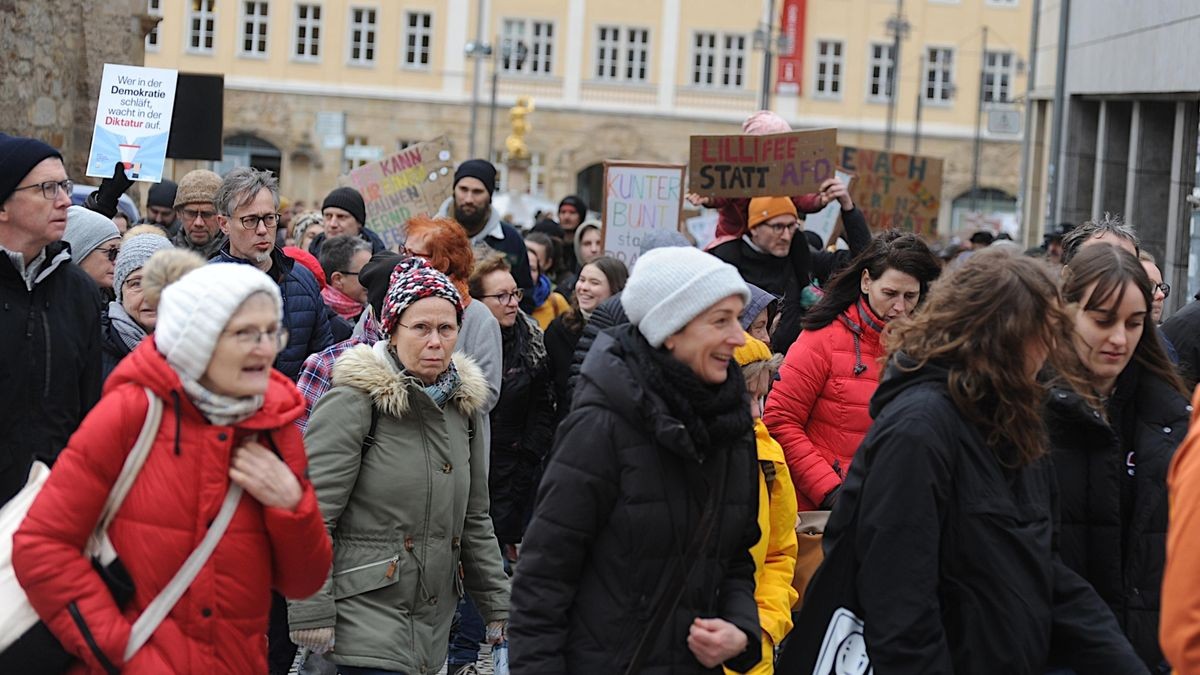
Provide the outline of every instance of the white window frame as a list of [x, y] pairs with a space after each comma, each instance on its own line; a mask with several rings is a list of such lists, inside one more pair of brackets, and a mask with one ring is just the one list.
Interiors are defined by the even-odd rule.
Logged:
[[[348, 65], [369, 67], [375, 65], [379, 49], [378, 30], [379, 8], [367, 5], [350, 5], [347, 11], [346, 57]], [[361, 19], [355, 16], [361, 12]], [[360, 54], [355, 56], [356, 48]], [[355, 38], [356, 32], [360, 38]]]
[[[955, 79], [956, 51], [953, 46], [928, 45], [924, 48], [926, 56], [924, 71], [922, 75], [921, 94], [927, 104], [938, 106], [950, 106], [954, 103], [956, 91]], [[940, 72], [945, 76], [934, 81], [936, 91], [934, 96], [929, 96], [929, 89], [931, 85], [931, 75]], [[942, 62], [940, 58], [933, 57], [947, 56], [948, 64]]]
[[746, 84], [747, 76], [746, 68], [748, 35], [740, 33], [698, 30], [693, 32], [691, 43], [691, 71], [690, 86], [695, 88], [725, 90], [743, 90]]
[[[887, 103], [890, 98], [890, 90], [894, 85], [895, 60], [893, 52], [894, 44], [882, 42], [871, 42], [868, 46], [866, 96], [867, 102], [880, 103]], [[878, 94], [874, 91], [878, 87]]]
[[371, 160], [356, 158], [351, 158], [348, 156], [350, 148], [361, 147], [371, 147], [367, 137], [362, 135], [346, 135], [343, 151], [342, 174], [349, 174], [352, 170], [371, 163]]
[[[501, 72], [511, 75], [519, 75], [541, 78], [553, 77], [554, 71], [556, 25], [553, 20], [510, 17], [502, 19], [502, 29], [500, 62]], [[521, 46], [525, 47], [524, 62], [519, 59]], [[509, 56], [505, 57], [505, 51], [509, 51]]]
[[[1012, 51], [989, 51], [984, 53], [983, 77], [981, 84], [982, 89], [980, 93], [984, 105], [997, 105], [1012, 103], [1012, 93], [1016, 70], [1015, 66], [1016, 56]], [[987, 84], [990, 76], [991, 84]]]
[[[157, 53], [160, 49], [160, 44], [161, 32], [160, 34], [161, 19], [147, 34], [145, 38], [145, 51], [149, 53]], [[148, 16], [157, 17], [163, 17], [163, 12], [161, 6], [162, 0], [147, 0], [147, 7], [146, 12]]]
[[[404, 13], [402, 56], [401, 56], [403, 68], [426, 71], [431, 70], [432, 62], [433, 13], [429, 11], [409, 10]], [[418, 25], [413, 25], [413, 17], [417, 18]], [[427, 21], [429, 25], [420, 25], [422, 20]], [[424, 55], [424, 62], [420, 59]]]
[[[292, 38], [289, 46], [291, 60], [305, 62], [318, 62], [322, 59], [321, 50], [321, 37], [324, 8], [321, 3], [313, 2], [299, 2], [294, 5]], [[301, 9], [308, 9], [307, 16], [301, 17]], [[306, 29], [303, 39], [300, 35], [301, 28]], [[304, 54], [298, 53], [302, 44], [304, 48]]]
[[[270, 3], [266, 0], [239, 0], [240, 10], [238, 52], [240, 57], [264, 59], [268, 57], [270, 48], [269, 37], [269, 9]], [[246, 50], [246, 42], [248, 38], [252, 43], [252, 50]], [[248, 5], [253, 5], [254, 14], [247, 14]], [[255, 49], [261, 42], [262, 50]]]
[[1019, 0], [986, 0], [985, 4], [990, 7], [1011, 8], [1017, 8], [1019, 5]]
[[596, 61], [593, 73], [596, 81], [643, 83], [648, 82], [650, 71], [650, 29], [643, 27], [624, 26], [605, 24], [596, 27]]
[[838, 39], [818, 39], [815, 43], [814, 59], [813, 98], [840, 100], [844, 89], [845, 53], [845, 42]]
[[[209, 55], [214, 53], [216, 46], [215, 34], [217, 25], [216, 6], [216, 0], [190, 0], [187, 6], [185, 27], [186, 33], [186, 52], [190, 54]], [[193, 37], [197, 38], [198, 45], [193, 46]], [[201, 9], [197, 12], [196, 3], [200, 4]]]

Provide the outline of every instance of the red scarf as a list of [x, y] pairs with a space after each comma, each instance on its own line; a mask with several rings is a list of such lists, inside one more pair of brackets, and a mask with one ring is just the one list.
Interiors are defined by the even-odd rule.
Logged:
[[321, 292], [321, 296], [327, 306], [344, 319], [353, 323], [357, 320], [365, 308], [363, 304], [351, 298], [329, 284]]

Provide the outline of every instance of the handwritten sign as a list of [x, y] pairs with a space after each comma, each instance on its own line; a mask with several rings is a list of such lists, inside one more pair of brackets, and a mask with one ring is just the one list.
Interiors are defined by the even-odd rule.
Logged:
[[690, 141], [689, 190], [702, 196], [722, 197], [794, 196], [818, 191], [822, 182], [834, 176], [837, 153], [837, 134], [835, 128], [757, 136], [752, 135], [692, 136]]
[[122, 162], [129, 179], [156, 183], [162, 180], [175, 97], [177, 71], [115, 64], [104, 64], [86, 176], [111, 178], [116, 162]]
[[840, 165], [857, 176], [851, 191], [851, 198], [862, 212], [872, 230], [898, 229], [927, 236], [936, 236], [942, 181], [943, 160], [939, 159], [849, 147], [842, 147]]
[[387, 158], [354, 169], [350, 174], [351, 183], [363, 196], [367, 214], [366, 227], [378, 234], [390, 249], [404, 242], [404, 225], [412, 217], [423, 214], [430, 215], [437, 212], [442, 202], [452, 194], [454, 169], [448, 139], [443, 136], [431, 141], [414, 144]]
[[615, 257], [631, 268], [639, 255], [642, 237], [654, 230], [679, 231], [682, 205], [684, 165], [626, 162], [604, 162], [604, 197], [602, 223], [602, 246], [607, 256]]

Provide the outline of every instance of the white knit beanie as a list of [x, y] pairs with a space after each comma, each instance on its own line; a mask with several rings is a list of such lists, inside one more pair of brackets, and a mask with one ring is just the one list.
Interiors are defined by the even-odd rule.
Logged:
[[740, 295], [745, 303], [750, 301], [750, 292], [736, 268], [709, 254], [692, 247], [667, 247], [654, 249], [641, 255], [620, 297], [623, 306], [630, 320], [653, 347], [658, 348], [670, 336], [681, 330], [692, 320], [720, 301], [732, 295]]
[[267, 293], [272, 299], [278, 313], [282, 319], [282, 301], [278, 286], [269, 276], [251, 265], [231, 263], [213, 263], [188, 273], [164, 289], [158, 309], [154, 338], [158, 350], [175, 370], [193, 380], [199, 380], [207, 369], [218, 340], [233, 315], [247, 298], [257, 292]]

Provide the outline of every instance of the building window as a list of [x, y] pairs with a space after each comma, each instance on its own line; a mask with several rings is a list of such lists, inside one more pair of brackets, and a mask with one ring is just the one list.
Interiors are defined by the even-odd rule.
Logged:
[[[545, 166], [543, 153], [537, 152], [531, 152], [528, 168], [529, 194], [545, 195], [547, 187], [548, 167]], [[492, 163], [497, 169], [496, 192], [501, 193], [510, 190], [508, 171], [508, 158], [506, 152], [502, 150], [493, 150], [492, 155]]]
[[984, 103], [1004, 103], [1010, 101], [1014, 67], [1014, 56], [1012, 52], [994, 52], [990, 51], [985, 54], [983, 74], [983, 89], [982, 94]]
[[1018, 6], [1018, 0], [986, 0], [986, 4], [990, 6], [1005, 7], [1010, 7], [1014, 8]]
[[189, 12], [189, 51], [203, 53], [211, 53], [213, 49], [215, 25], [215, 0], [192, 0]]
[[350, 12], [349, 41], [349, 60], [351, 64], [362, 65], [372, 65], [374, 60], [376, 45], [376, 10], [372, 8], [359, 8], [351, 7]]
[[739, 34], [722, 34], [710, 32], [696, 32], [693, 38], [693, 56], [692, 85], [701, 87], [734, 88], [739, 89], [744, 87], [746, 59], [746, 36]]
[[242, 3], [243, 7], [241, 52], [245, 55], [265, 56], [267, 52], [268, 2], [264, 1], [248, 1]]
[[828, 98], [839, 98], [841, 94], [841, 81], [843, 66], [843, 43], [838, 41], [819, 40], [817, 46], [815, 89], [815, 95]]
[[[154, 27], [147, 33], [145, 40], [145, 49], [149, 52], [157, 52], [159, 45], [159, 25], [157, 22]], [[147, 0], [147, 15], [155, 17], [162, 17], [161, 0]]]
[[893, 46], [889, 44], [872, 43], [869, 50], [869, 68], [868, 99], [874, 101], [886, 101], [890, 99], [893, 85], [894, 71], [895, 66], [894, 61]]
[[607, 81], [619, 81], [646, 82], [648, 75], [649, 53], [649, 30], [642, 28], [624, 28], [613, 26], [600, 26], [597, 30], [597, 50], [596, 79]]
[[296, 4], [296, 37], [294, 55], [297, 59], [306, 60], [318, 60], [320, 55], [321, 9], [319, 4]]
[[926, 61], [925, 84], [925, 100], [932, 102], [948, 102], [952, 99], [954, 91], [953, 78], [953, 48], [927, 48]]
[[351, 171], [372, 162], [371, 155], [372, 149], [365, 136], [347, 136], [345, 145], [343, 149], [343, 162], [342, 173], [347, 174]]
[[416, 68], [427, 69], [430, 65], [430, 47], [432, 32], [432, 14], [425, 12], [407, 12], [405, 24], [405, 65]]
[[553, 71], [554, 39], [554, 26], [553, 22], [521, 19], [505, 19], [503, 23], [501, 68], [504, 72], [546, 77], [552, 76]]

